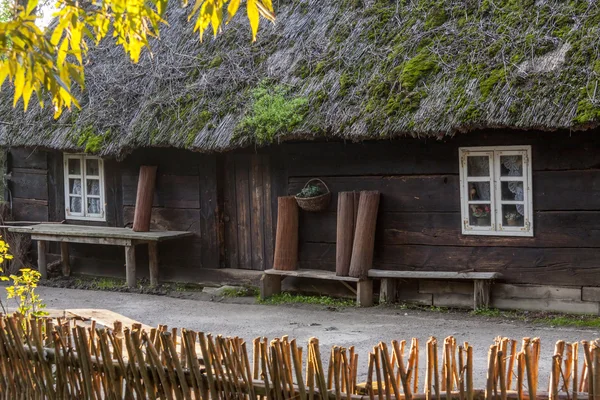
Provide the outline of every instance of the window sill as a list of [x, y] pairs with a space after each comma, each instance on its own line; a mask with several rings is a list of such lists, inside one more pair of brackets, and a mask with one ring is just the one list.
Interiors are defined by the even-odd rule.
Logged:
[[510, 237], [534, 237], [533, 231], [525, 231], [521, 232], [515, 231], [494, 231], [472, 230], [466, 230], [468, 231], [463, 230], [461, 235], [470, 236], [487, 236]]
[[105, 217], [101, 218], [97, 218], [78, 216], [66, 216], [65, 219], [68, 220], [84, 221], [95, 222], [106, 222], [106, 218]]

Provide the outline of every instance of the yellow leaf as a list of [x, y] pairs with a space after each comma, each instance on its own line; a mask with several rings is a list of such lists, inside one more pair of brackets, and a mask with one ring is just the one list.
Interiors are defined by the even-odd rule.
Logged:
[[15, 87], [13, 106], [14, 107], [15, 107], [19, 99], [22, 95], [24, 87], [25, 81], [25, 72], [22, 65], [17, 70], [14, 83]]
[[229, 23], [234, 16], [237, 12], [239, 8], [240, 2], [240, 0], [231, 0], [227, 8], [228, 16], [226, 23]]
[[252, 32], [252, 42], [256, 41], [257, 31], [258, 33], [259, 19], [259, 13], [258, 8], [256, 2], [258, 0], [247, 0], [247, 13], [251, 28]]
[[269, 11], [274, 12], [273, 6], [272, 4], [272, 0], [262, 0], [262, 3], [266, 6]]

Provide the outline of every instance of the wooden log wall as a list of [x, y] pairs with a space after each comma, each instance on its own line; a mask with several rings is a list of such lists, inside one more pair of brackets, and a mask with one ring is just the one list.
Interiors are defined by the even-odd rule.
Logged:
[[[326, 181], [334, 195], [329, 209], [322, 213], [300, 212], [300, 268], [335, 270], [336, 210], [338, 191], [377, 190], [382, 194], [376, 235], [375, 268], [397, 270], [500, 271], [507, 282], [564, 285], [587, 285], [596, 281], [600, 268], [597, 262], [600, 252], [600, 159], [600, 132], [571, 133], [565, 132], [512, 132], [496, 130], [463, 134], [441, 141], [406, 138], [389, 141], [368, 142], [355, 144], [335, 142], [321, 143], [287, 143], [274, 150], [286, 165], [287, 194], [296, 194], [310, 177], [320, 177]], [[467, 236], [461, 234], [458, 148], [464, 146], [493, 146], [498, 145], [532, 145], [534, 238]]]
[[[217, 172], [217, 156], [170, 149], [140, 149], [119, 162], [113, 159], [105, 159], [105, 170], [106, 222], [67, 221], [69, 223], [124, 227], [133, 224], [139, 167], [144, 164], [158, 166], [155, 195], [153, 201], [151, 229], [178, 230], [194, 231], [195, 236], [159, 245], [160, 266], [159, 271], [161, 279], [195, 279], [200, 268], [219, 268]], [[13, 174], [10, 188], [13, 196], [13, 211], [15, 219], [37, 221], [61, 221], [65, 219], [62, 153], [19, 149], [10, 150], [9, 169]], [[73, 272], [112, 276], [125, 276], [123, 249], [119, 247], [70, 244]], [[146, 246], [140, 246], [140, 251], [136, 251], [139, 265], [148, 265]], [[49, 251], [56, 255], [61, 254], [58, 246], [51, 245]], [[139, 277], [148, 275], [147, 267], [139, 267]]]

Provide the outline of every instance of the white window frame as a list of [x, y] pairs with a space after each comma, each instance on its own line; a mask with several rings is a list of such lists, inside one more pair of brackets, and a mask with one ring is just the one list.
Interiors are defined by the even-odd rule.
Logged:
[[[85, 154], [64, 154], [64, 167], [64, 182], [65, 204], [65, 219], [105, 222], [106, 218], [105, 188], [104, 171], [104, 166], [102, 158]], [[87, 199], [89, 195], [87, 193], [87, 178], [92, 179], [99, 180], [100, 189], [99, 196], [92, 196], [100, 199], [101, 212], [98, 214], [92, 214], [87, 212]], [[82, 187], [82, 192], [81, 196], [82, 202], [82, 213], [71, 212], [70, 207], [70, 199], [73, 195], [69, 192], [69, 178], [81, 179]], [[99, 176], [87, 176], [86, 165], [85, 161], [91, 159], [98, 160]], [[80, 174], [69, 174], [68, 165], [70, 159], [77, 159], [80, 163]]]
[[[533, 226], [532, 177], [531, 146], [494, 146], [490, 147], [459, 147], [460, 188], [462, 227], [462, 235], [470, 235], [507, 236], [533, 237], [534, 233]], [[524, 226], [519, 227], [503, 225], [502, 210], [502, 204], [511, 204], [511, 201], [501, 199], [501, 183], [507, 181], [516, 181], [523, 181], [524, 189], [523, 203], [524, 207]], [[469, 202], [474, 205], [474, 202], [469, 200], [469, 182], [475, 181], [490, 182], [490, 201], [481, 201], [481, 203], [490, 203], [490, 214], [491, 226], [487, 227], [470, 225], [469, 214]], [[504, 155], [523, 155], [523, 176], [518, 178], [506, 176], [501, 176], [501, 169], [500, 158]], [[488, 156], [490, 161], [490, 177], [467, 177], [467, 156]]]

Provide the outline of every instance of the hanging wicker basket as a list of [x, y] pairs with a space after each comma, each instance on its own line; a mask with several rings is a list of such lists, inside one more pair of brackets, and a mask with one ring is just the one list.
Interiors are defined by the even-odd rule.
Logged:
[[305, 211], [316, 212], [326, 210], [330, 202], [331, 198], [331, 193], [327, 185], [320, 179], [315, 178], [309, 180], [304, 187], [305, 189], [312, 181], [317, 181], [325, 188], [327, 192], [321, 195], [313, 197], [303, 198], [296, 195], [295, 198], [299, 207]]

